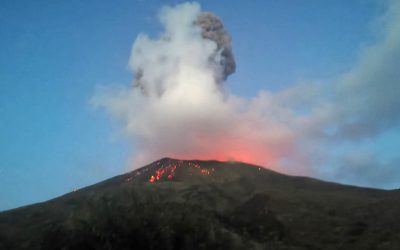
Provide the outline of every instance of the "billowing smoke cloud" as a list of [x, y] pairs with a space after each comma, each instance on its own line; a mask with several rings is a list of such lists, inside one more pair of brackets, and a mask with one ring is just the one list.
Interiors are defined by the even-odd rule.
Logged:
[[[129, 65], [135, 75], [134, 86], [119, 90], [102, 88], [93, 99], [93, 104], [104, 107], [113, 117], [118, 118], [124, 125], [124, 131], [135, 140], [136, 147], [132, 166], [136, 167], [165, 156], [187, 159], [209, 159], [242, 161], [259, 164], [287, 173], [308, 175], [363, 184], [369, 183], [379, 187], [385, 184], [378, 180], [390, 174], [391, 165], [399, 160], [382, 161], [373, 153], [360, 147], [365, 140], [376, 138], [389, 129], [398, 129], [400, 120], [400, 72], [397, 68], [400, 63], [400, 3], [392, 2], [384, 19], [385, 29], [380, 40], [363, 51], [356, 65], [333, 84], [318, 84], [296, 85], [278, 92], [261, 91], [253, 99], [246, 99], [227, 93], [223, 85], [228, 76], [234, 72], [236, 65], [233, 54], [230, 35], [226, 32], [219, 18], [210, 13], [202, 12], [198, 3], [188, 3], [161, 9], [160, 20], [166, 30], [158, 39], [154, 40], [143, 34], [139, 35], [134, 44]], [[392, 179], [392, 183], [400, 183], [400, 179]]]
[[144, 35], [139, 35], [133, 46], [131, 58], [129, 64], [136, 76], [135, 87], [111, 93], [109, 89], [99, 92], [93, 102], [105, 107], [112, 115], [123, 121], [127, 133], [134, 138], [137, 145], [133, 162], [138, 165], [166, 156], [188, 159], [209, 159], [246, 161], [266, 165], [277, 165], [278, 156], [287, 155], [292, 151], [293, 135], [290, 128], [278, 121], [277, 110], [269, 109], [270, 104], [261, 97], [251, 100], [245, 100], [228, 94], [223, 90], [222, 81], [235, 70], [230, 37], [217, 17], [212, 14], [202, 12], [198, 3], [185, 3], [174, 8], [166, 7], [161, 10], [160, 19], [165, 28], [164, 34], [155, 41]]

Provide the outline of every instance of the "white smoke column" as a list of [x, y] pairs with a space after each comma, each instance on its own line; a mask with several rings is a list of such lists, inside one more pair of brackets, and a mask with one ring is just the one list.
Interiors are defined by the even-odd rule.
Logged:
[[122, 121], [126, 131], [134, 140], [137, 146], [134, 155], [133, 167], [167, 156], [183, 159], [201, 159], [234, 160], [260, 164], [277, 169], [279, 165], [279, 161], [289, 154], [293, 154], [293, 135], [286, 122], [291, 115], [279, 109], [274, 102], [274, 98], [267, 93], [261, 93], [259, 97], [249, 101], [230, 95], [224, 91], [220, 83], [223, 72], [221, 51], [215, 42], [202, 36], [200, 27], [196, 23], [201, 12], [199, 3], [185, 3], [172, 8], [163, 8], [160, 14], [160, 20], [166, 30], [158, 40], [153, 40], [145, 35], [139, 35], [134, 44], [129, 65], [133, 72], [139, 73], [140, 84], [113, 94], [105, 91], [99, 92], [93, 100], [95, 104], [105, 107], [108, 112]]

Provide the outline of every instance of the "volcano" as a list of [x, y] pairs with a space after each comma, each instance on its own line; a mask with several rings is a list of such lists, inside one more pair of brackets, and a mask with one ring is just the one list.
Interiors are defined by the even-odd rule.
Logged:
[[201, 161], [186, 161], [164, 158], [139, 169], [72, 192], [52, 200], [7, 211], [0, 213], [0, 249], [165, 249], [400, 249], [400, 190], [381, 190], [336, 184], [305, 177], [287, 176], [258, 166], [235, 162]]

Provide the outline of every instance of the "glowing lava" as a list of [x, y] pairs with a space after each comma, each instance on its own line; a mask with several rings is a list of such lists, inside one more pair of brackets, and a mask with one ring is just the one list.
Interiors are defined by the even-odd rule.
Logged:
[[168, 165], [164, 166], [164, 165], [159, 162], [157, 162], [157, 166], [161, 164], [161, 167], [160, 167], [156, 170], [155, 175], [152, 175], [149, 180], [149, 182], [153, 183], [160, 180], [164, 174], [165, 174], [170, 181], [173, 177], [175, 173], [175, 171], [177, 167], [174, 163], [174, 165]]
[[160, 162], [156, 162], [157, 168], [154, 174], [150, 176], [149, 181], [150, 183], [154, 183], [163, 179], [163, 176], [166, 176], [166, 180], [171, 180], [175, 177], [177, 167], [187, 167], [193, 169], [202, 175], [211, 175], [216, 170], [213, 168], [203, 168], [200, 164], [191, 162], [184, 164], [182, 160], [178, 162], [173, 164], [163, 164]]

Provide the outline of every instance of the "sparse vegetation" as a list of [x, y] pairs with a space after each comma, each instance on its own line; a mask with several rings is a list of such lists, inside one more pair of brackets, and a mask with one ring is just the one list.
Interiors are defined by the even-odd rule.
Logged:
[[[359, 188], [323, 182], [306, 178], [291, 177], [243, 164], [227, 164], [216, 162], [195, 162], [203, 168], [215, 168], [212, 174], [203, 175], [188, 167], [188, 162], [181, 162], [173, 179], [162, 178], [155, 183], [149, 183], [150, 176], [161, 163], [150, 165], [141, 170], [140, 175], [134, 172], [123, 175], [47, 202], [0, 213], [0, 249], [42, 249], [46, 250], [99, 249], [166, 249], [323, 249], [399, 249], [400, 243], [400, 224], [396, 220], [400, 214], [399, 192]], [[168, 158], [160, 162], [171, 164], [177, 162]]]

